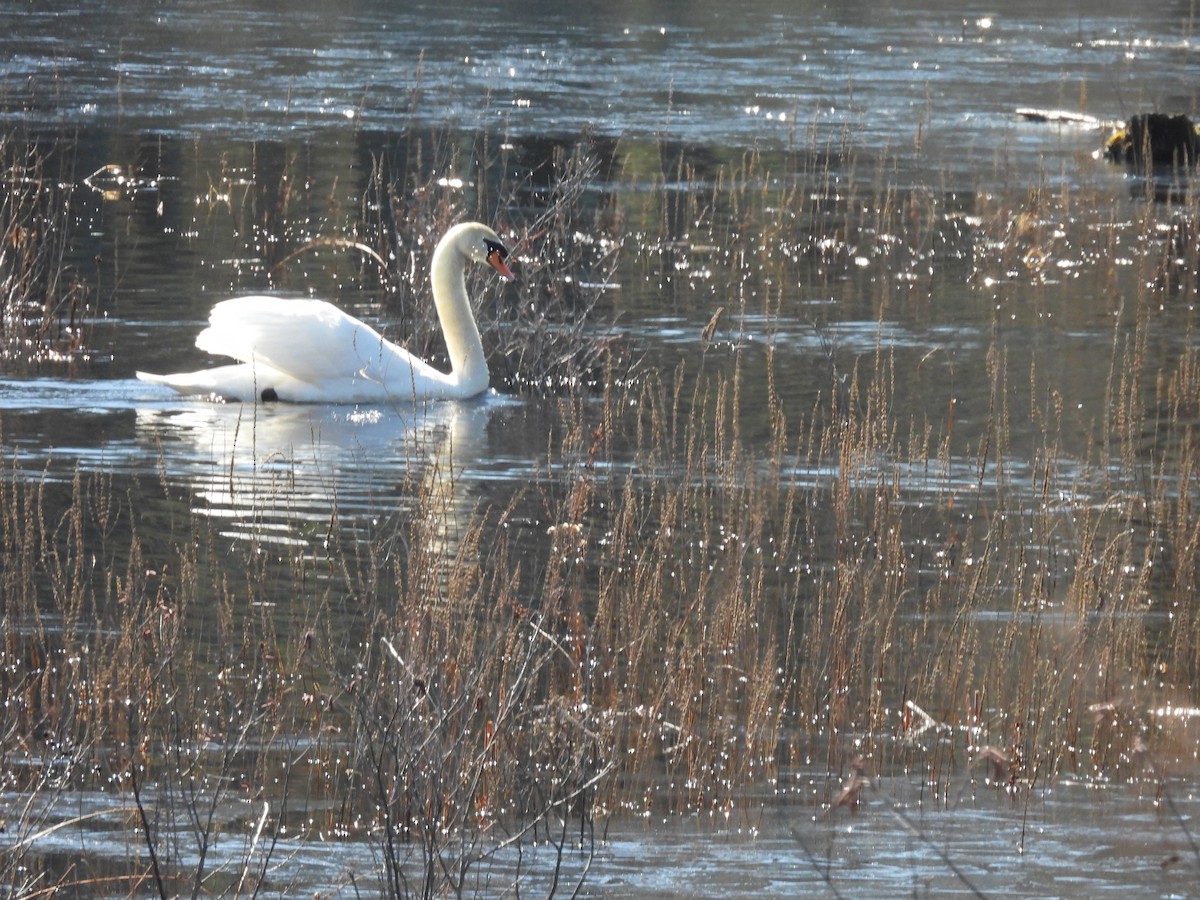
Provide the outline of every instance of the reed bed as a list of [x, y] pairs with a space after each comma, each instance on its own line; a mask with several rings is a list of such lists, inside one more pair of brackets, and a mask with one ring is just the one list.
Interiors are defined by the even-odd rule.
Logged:
[[[122, 489], [109, 476], [80, 474], [67, 486], [12, 465], [0, 483], [0, 565], [4, 596], [1, 720], [7, 846], [1, 859], [6, 890], [31, 896], [56, 889], [236, 895], [288, 888], [277, 862], [311, 841], [363, 841], [375, 849], [373, 871], [344, 873], [346, 887], [397, 896], [487, 892], [490, 878], [568, 894], [583, 882], [610, 817], [702, 812], [718, 823], [752, 822], [764, 804], [790, 803], [809, 817], [850, 807], [840, 775], [885, 773], [918, 788], [922, 803], [952, 816], [969, 782], [1027, 804], [1065, 772], [1100, 783], [1144, 781], [1169, 794], [1165, 773], [1194, 771], [1200, 624], [1193, 600], [1200, 571], [1195, 474], [1200, 368], [1191, 339], [1167, 342], [1159, 326], [1168, 305], [1193, 307], [1200, 252], [1192, 205], [1138, 204], [1134, 221], [1106, 221], [1093, 197], [1068, 191], [965, 195], [844, 180], [854, 161], [816, 152], [739, 156], [697, 169], [685, 148], [661, 148], [652, 163], [627, 157], [625, 177], [654, 189], [595, 197], [591, 181], [620, 155], [586, 138], [554, 155], [542, 189], [485, 149], [476, 182], [500, 203], [530, 272], [516, 304], [485, 311], [493, 356], [509, 363], [504, 382], [544, 393], [556, 414], [545, 445], [545, 476], [501, 502], [462, 510], [445, 501], [435, 458], [411, 476], [409, 505], [367, 526], [332, 512], [328, 530], [295, 554], [256, 541], [232, 545], [178, 502], [167, 459], [161, 481]], [[380, 286], [389, 302], [405, 305], [428, 235], [471, 210], [469, 197], [438, 188], [452, 164], [399, 177], [379, 163], [357, 210], [338, 209], [333, 231], [394, 264], [406, 276]], [[1112, 311], [1102, 405], [1081, 422], [1053, 360], [1035, 354], [1016, 368], [1010, 323], [1068, 315], [1048, 286], [1061, 271], [1077, 272]], [[982, 365], [991, 392], [966, 421], [930, 357], [899, 351], [885, 336], [893, 309], [933, 317], [936, 292], [953, 280], [996, 310]], [[636, 347], [588, 332], [595, 317], [621, 312], [607, 285], [614, 278], [653, 279], [697, 325], [694, 346], [669, 365], [634, 364]], [[834, 312], [807, 325], [823, 339], [813, 388], [799, 392], [782, 341], [750, 341], [751, 323], [792, 320], [795, 293], [843, 296], [879, 323], [875, 347], [852, 355], [837, 346]], [[46, 863], [38, 848], [57, 829], [83, 831], [102, 823], [126, 848], [117, 875]], [[79, 795], [105, 797], [91, 819], [68, 811]]]
[[96, 315], [90, 291], [68, 262], [70, 241], [70, 206], [74, 187], [71, 154], [38, 146], [18, 133], [0, 135], [0, 332], [0, 353], [8, 367], [70, 366], [93, 357], [92, 329]]

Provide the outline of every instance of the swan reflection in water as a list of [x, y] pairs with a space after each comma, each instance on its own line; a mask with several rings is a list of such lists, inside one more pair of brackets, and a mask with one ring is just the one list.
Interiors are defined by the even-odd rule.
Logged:
[[[200, 349], [238, 362], [195, 371], [164, 375], [138, 372], [138, 379], [189, 395], [212, 395], [246, 403], [234, 406], [193, 405], [181, 410], [138, 410], [138, 431], [160, 441], [162, 432], [187, 449], [195, 464], [190, 473], [206, 514], [230, 519], [228, 534], [283, 543], [307, 544], [312, 534], [297, 534], [297, 525], [341, 524], [345, 513], [371, 512], [398, 480], [411, 487], [414, 459], [428, 460], [421, 479], [433, 481], [407, 496], [433, 502], [450, 527], [456, 511], [454, 459], [478, 455], [485, 430], [485, 405], [461, 403], [486, 393], [489, 382], [488, 365], [466, 287], [465, 270], [476, 263], [489, 266], [508, 282], [515, 278], [506, 261], [508, 253], [496, 232], [484, 224], [467, 222], [451, 227], [437, 244], [431, 263], [432, 294], [450, 361], [450, 372], [443, 372], [386, 339], [366, 323], [321, 300], [258, 296], [233, 298], [217, 304], [195, 342]], [[258, 399], [315, 405], [287, 406], [259, 403]], [[314, 404], [361, 404], [353, 407]]]
[[476, 400], [417, 403], [409, 407], [186, 403], [179, 405], [138, 407], [136, 422], [137, 442], [161, 460], [168, 479], [189, 483], [195, 513], [221, 520], [220, 535], [283, 547], [319, 544], [335, 529], [366, 530], [381, 517], [406, 509], [438, 516], [437, 540], [445, 546], [433, 549], [448, 555], [454, 553], [459, 525], [474, 509], [461, 481], [462, 469], [487, 453], [487, 423], [495, 411], [509, 401], [491, 397]]

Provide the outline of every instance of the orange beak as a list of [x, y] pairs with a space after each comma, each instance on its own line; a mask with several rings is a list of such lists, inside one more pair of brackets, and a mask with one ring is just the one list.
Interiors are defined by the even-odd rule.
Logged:
[[486, 257], [487, 262], [505, 281], [515, 281], [516, 277], [506, 263], [502, 249], [494, 248], [489, 251]]

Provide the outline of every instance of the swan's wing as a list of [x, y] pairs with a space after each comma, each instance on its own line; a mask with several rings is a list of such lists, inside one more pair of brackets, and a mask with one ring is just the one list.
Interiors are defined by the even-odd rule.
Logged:
[[379, 384], [388, 379], [401, 383], [412, 374], [414, 367], [422, 372], [429, 367], [411, 357], [406, 351], [387, 341], [370, 326], [324, 301], [255, 296], [230, 299], [217, 304], [211, 312], [209, 326], [197, 337], [196, 346], [210, 354], [228, 356], [243, 362], [263, 363], [295, 379], [315, 385], [334, 384], [341, 381], [361, 379]]

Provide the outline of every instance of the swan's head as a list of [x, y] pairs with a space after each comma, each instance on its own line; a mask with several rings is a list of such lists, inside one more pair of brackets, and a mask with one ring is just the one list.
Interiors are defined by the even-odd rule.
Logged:
[[491, 228], [479, 223], [465, 223], [454, 227], [446, 234], [444, 241], [450, 244], [463, 256], [472, 262], [486, 264], [496, 271], [504, 280], [513, 281], [515, 277], [506, 262], [509, 253], [500, 238]]

